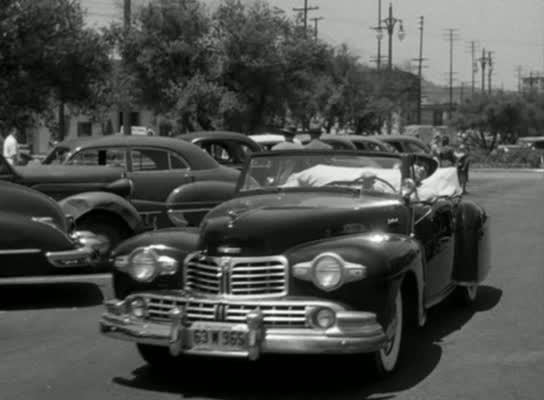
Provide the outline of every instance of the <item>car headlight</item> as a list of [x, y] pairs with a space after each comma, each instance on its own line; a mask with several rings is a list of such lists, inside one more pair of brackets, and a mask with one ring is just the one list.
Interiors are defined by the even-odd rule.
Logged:
[[331, 327], [335, 324], [336, 320], [336, 314], [332, 309], [323, 307], [315, 310], [311, 316], [311, 324], [315, 327], [321, 329], [327, 329]]
[[139, 297], [135, 297], [128, 302], [128, 308], [131, 315], [137, 318], [145, 318], [147, 315], [147, 304], [144, 298]]
[[130, 266], [128, 270], [129, 274], [134, 280], [142, 282], [149, 282], [153, 280], [159, 272], [158, 257], [154, 250], [147, 248], [135, 252], [132, 254], [131, 259]]
[[367, 276], [367, 267], [361, 264], [349, 262], [345, 261], [341, 256], [332, 252], [327, 253], [322, 253], [316, 256], [312, 261], [302, 262], [293, 265], [292, 270], [293, 276], [298, 279], [312, 282], [321, 289], [328, 291], [334, 290], [347, 283], [362, 280]]
[[177, 273], [179, 264], [176, 258], [161, 253], [173, 250], [165, 246], [148, 246], [150, 247], [138, 248], [128, 255], [119, 255], [113, 259], [113, 264], [115, 268], [130, 275], [134, 280], [142, 282], [150, 282], [159, 275], [173, 275]]
[[342, 282], [344, 262], [339, 256], [332, 254], [324, 254], [316, 258], [313, 263], [313, 270], [315, 283], [324, 290], [332, 290], [340, 286]]

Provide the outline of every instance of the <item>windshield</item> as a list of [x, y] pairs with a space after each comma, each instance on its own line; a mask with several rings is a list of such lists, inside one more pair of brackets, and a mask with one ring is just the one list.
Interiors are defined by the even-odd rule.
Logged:
[[47, 157], [43, 162], [43, 164], [63, 164], [67, 158], [68, 155], [70, 151], [70, 148], [66, 147], [56, 147]]
[[393, 157], [377, 157], [353, 154], [323, 153], [294, 153], [275, 156], [258, 156], [251, 159], [245, 172], [240, 192], [259, 190], [276, 190], [294, 188], [305, 188], [334, 187], [350, 188], [362, 191], [377, 192], [394, 194], [398, 193], [401, 181], [400, 159]]

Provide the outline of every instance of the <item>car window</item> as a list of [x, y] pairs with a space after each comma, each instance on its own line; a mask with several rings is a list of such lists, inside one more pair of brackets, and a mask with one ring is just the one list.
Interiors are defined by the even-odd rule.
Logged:
[[57, 147], [50, 153], [44, 161], [43, 164], [60, 164], [64, 163], [70, 152], [70, 148], [66, 147]]
[[544, 149], [544, 141], [538, 141], [534, 142], [534, 148], [537, 149]]
[[99, 149], [93, 148], [91, 149], [84, 149], [74, 154], [67, 163], [73, 165], [99, 166], [103, 165], [107, 166], [122, 167], [126, 168], [126, 151], [122, 148]]
[[169, 152], [163, 150], [151, 149], [131, 149], [132, 170], [133, 172], [148, 171], [156, 171], [169, 170]]
[[170, 152], [169, 153], [170, 161], [170, 165], [171, 169], [189, 169], [189, 166], [187, 162], [180, 156], [174, 153]]
[[387, 142], [385, 143], [389, 145], [394, 148], [395, 148], [395, 150], [402, 153], [403, 151], [403, 149], [400, 143], [398, 142]]
[[215, 160], [221, 164], [231, 164], [236, 162], [235, 155], [230, 152], [227, 146], [221, 143], [212, 142], [201, 143], [201, 147], [212, 156]]
[[409, 153], [427, 153], [426, 149], [421, 145], [419, 143], [413, 142], [406, 142], [406, 147]]

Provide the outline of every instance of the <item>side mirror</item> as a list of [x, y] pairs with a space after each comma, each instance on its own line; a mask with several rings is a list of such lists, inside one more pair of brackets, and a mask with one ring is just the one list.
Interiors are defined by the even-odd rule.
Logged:
[[415, 193], [416, 193], [417, 188], [416, 184], [414, 180], [410, 178], [406, 178], [402, 180], [401, 189], [401, 194], [403, 198], [406, 203], [410, 202], [411, 198], [411, 196]]

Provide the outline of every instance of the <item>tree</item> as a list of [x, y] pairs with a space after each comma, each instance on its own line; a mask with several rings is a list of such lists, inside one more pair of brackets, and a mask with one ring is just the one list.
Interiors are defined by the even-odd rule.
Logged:
[[2, 0], [0, 11], [0, 84], [0, 117], [10, 125], [22, 127], [34, 120], [36, 116], [44, 116], [55, 102], [63, 103], [68, 101], [75, 104], [83, 104], [90, 97], [93, 85], [105, 78], [109, 70], [109, 47], [100, 34], [84, 26], [83, 13], [78, 2], [71, 0]]

